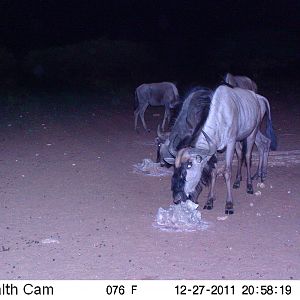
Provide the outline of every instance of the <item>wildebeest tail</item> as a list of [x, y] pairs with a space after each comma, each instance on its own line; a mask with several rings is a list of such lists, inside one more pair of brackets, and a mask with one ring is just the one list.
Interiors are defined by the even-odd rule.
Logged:
[[277, 139], [273, 128], [271, 119], [267, 118], [267, 119], [266, 136], [271, 140], [270, 149], [273, 150], [273, 151], [277, 149]]
[[247, 149], [247, 140], [245, 139], [241, 141], [242, 147], [242, 152], [241, 163], [242, 165], [244, 161], [245, 161]]
[[270, 149], [274, 151], [275, 150], [277, 149], [277, 140], [273, 127], [271, 117], [270, 106], [268, 100], [265, 98], [264, 98], [267, 109], [267, 117], [266, 132], [266, 136], [271, 140]]
[[139, 104], [138, 99], [137, 92], [135, 89], [135, 93], [134, 106], [134, 111], [138, 108]]

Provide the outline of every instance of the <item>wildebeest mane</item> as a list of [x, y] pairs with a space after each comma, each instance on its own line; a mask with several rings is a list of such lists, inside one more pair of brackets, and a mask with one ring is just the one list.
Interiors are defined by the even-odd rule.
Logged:
[[[201, 134], [202, 127], [203, 127], [208, 117], [210, 109], [210, 105], [209, 107], [209, 109], [202, 113], [206, 113], [203, 116], [203, 123], [202, 121], [197, 125], [190, 138], [190, 146], [195, 147], [195, 145], [199, 135]], [[216, 90], [220, 85], [216, 88], [216, 89], [210, 92], [209, 99], [208, 99], [210, 104], [211, 104], [211, 101]]]
[[189, 142], [188, 140], [189, 145], [194, 145], [195, 141], [195, 138], [198, 136], [194, 133], [196, 133], [200, 132], [202, 128], [206, 121], [209, 114], [210, 106], [210, 100], [209, 98], [209, 102], [207, 106], [204, 106], [204, 103], [202, 104], [203, 108], [200, 112], [200, 115], [198, 119], [199, 120], [201, 121], [197, 123], [197, 124], [189, 138]]
[[[211, 100], [213, 95], [213, 94], [212, 90], [208, 89], [204, 90], [206, 91], [201, 92], [201, 94], [196, 94], [193, 98], [194, 104], [196, 108], [197, 113], [195, 117], [189, 110], [189, 112], [187, 116], [187, 124], [191, 124], [193, 122], [197, 124], [193, 129], [191, 125], [190, 126], [191, 130], [190, 133], [192, 133], [181, 142], [183, 142], [179, 147], [178, 145], [178, 150], [184, 147], [191, 146], [195, 143], [195, 139], [198, 137], [197, 133], [200, 132], [207, 119], [209, 113]], [[197, 120], [191, 120], [194, 116]]]
[[220, 85], [224, 85], [230, 87], [230, 88], [234, 88], [234, 86], [230, 84], [225, 81], [222, 81]]
[[179, 131], [180, 136], [178, 145], [174, 145], [177, 151], [184, 147], [191, 145], [192, 137], [194, 133], [198, 128], [202, 128], [207, 118], [209, 111], [209, 107], [211, 100], [212, 95], [212, 91], [208, 88], [200, 87], [194, 87], [189, 93], [186, 97], [184, 102], [180, 113], [174, 125], [178, 127], [177, 134]]

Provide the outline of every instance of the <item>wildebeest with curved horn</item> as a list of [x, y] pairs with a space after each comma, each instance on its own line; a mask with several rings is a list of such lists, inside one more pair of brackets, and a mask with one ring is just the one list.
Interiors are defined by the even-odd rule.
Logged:
[[224, 77], [224, 82], [228, 84], [233, 87], [239, 87], [245, 89], [251, 90], [255, 92], [257, 92], [257, 85], [253, 80], [246, 76], [242, 76], [232, 75], [231, 73], [227, 73]]
[[171, 112], [170, 110], [180, 103], [179, 95], [178, 91], [174, 83], [168, 82], [160, 82], [162, 83], [157, 83], [143, 84], [137, 87], [135, 91], [134, 113], [135, 121], [135, 130], [137, 130], [137, 126], [138, 116], [140, 116], [143, 126], [145, 130], [149, 131], [145, 123], [144, 114], [146, 110], [149, 105], [156, 106], [165, 106], [164, 118], [163, 119], [162, 128], [164, 131], [165, 124], [170, 122], [171, 116]]
[[[213, 91], [204, 87], [195, 87], [188, 95], [185, 99], [179, 114], [171, 131], [172, 132], [161, 132], [160, 127], [158, 125], [156, 142], [157, 146], [157, 157], [156, 162], [162, 164], [160, 165], [169, 167], [174, 164], [177, 153], [181, 148], [190, 146], [192, 142], [194, 132], [197, 132], [204, 124], [208, 115]], [[267, 167], [268, 155], [271, 141], [259, 131], [258, 131], [256, 136], [255, 143], [258, 149], [259, 155], [259, 163], [253, 179], [261, 178], [261, 183], [265, 179], [267, 172]], [[239, 142], [236, 145], [236, 152], [238, 160], [238, 165], [236, 177], [233, 187], [235, 188], [239, 188], [242, 179], [241, 172], [243, 158], [242, 153], [242, 148]], [[253, 193], [253, 190], [248, 189], [248, 193]]]
[[176, 156], [174, 172], [172, 179], [172, 187], [174, 203], [178, 203], [190, 199], [196, 201], [194, 194], [198, 196], [202, 189], [199, 185], [202, 179], [205, 183], [209, 183], [209, 194], [204, 209], [212, 209], [215, 196], [215, 184], [217, 172], [215, 167], [217, 151], [226, 149], [225, 156], [225, 166], [223, 174], [225, 178], [227, 191], [225, 213], [230, 214], [234, 213], [231, 186], [232, 161], [237, 141], [244, 141], [246, 144], [246, 152], [245, 156], [247, 169], [247, 190], [253, 190], [250, 169], [251, 152], [260, 125], [265, 114], [267, 115], [267, 135], [271, 142], [271, 148], [276, 148], [276, 140], [272, 125], [270, 107], [267, 99], [257, 94], [252, 91], [238, 88], [233, 89], [226, 86], [220, 86], [214, 92], [208, 117], [203, 127], [199, 133], [192, 147], [181, 149]]
[[178, 149], [190, 145], [191, 139], [195, 130], [203, 125], [208, 115], [211, 100], [212, 90], [202, 87], [196, 87], [188, 94], [184, 101], [181, 109], [172, 128], [171, 132], [161, 132], [160, 127], [158, 125], [156, 142], [157, 146], [157, 158], [156, 162], [159, 162], [163, 166], [171, 166], [164, 161], [166, 159], [175, 157]]

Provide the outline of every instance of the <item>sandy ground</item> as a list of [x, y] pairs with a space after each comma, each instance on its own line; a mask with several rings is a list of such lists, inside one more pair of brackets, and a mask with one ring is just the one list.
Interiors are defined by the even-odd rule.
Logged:
[[[167, 207], [171, 204], [170, 175], [162, 177], [151, 177], [133, 173], [133, 165], [147, 158], [155, 159], [156, 148], [153, 144], [155, 132], [136, 134], [133, 130], [133, 116], [131, 107], [105, 109], [95, 104], [84, 110], [62, 111], [54, 114], [52, 110], [30, 111], [3, 116], [1, 121], [0, 136], [1, 165], [0, 174], [0, 279], [300, 279], [300, 164], [293, 164], [288, 167], [270, 167], [265, 188], [255, 187], [255, 191], [261, 190], [261, 196], [247, 194], [245, 184], [238, 190], [234, 190], [235, 214], [226, 218], [224, 214], [225, 198], [225, 185], [222, 177], [217, 180], [217, 200], [212, 211], [201, 210], [208, 192], [205, 189], [199, 200], [202, 219], [210, 224], [206, 230], [193, 232], [162, 232], [152, 226], [158, 207]], [[300, 150], [300, 116], [295, 97], [290, 95], [281, 101], [282, 95], [272, 95], [272, 108], [274, 124], [278, 135], [279, 151]], [[151, 108], [146, 113], [146, 120], [150, 128], [155, 129], [162, 116], [162, 110]], [[160, 117], [153, 117], [153, 113], [160, 113]]]

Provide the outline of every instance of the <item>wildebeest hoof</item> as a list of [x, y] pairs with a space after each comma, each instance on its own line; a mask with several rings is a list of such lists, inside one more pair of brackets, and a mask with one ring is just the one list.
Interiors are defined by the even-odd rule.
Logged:
[[233, 204], [231, 203], [226, 203], [225, 209], [225, 213], [226, 215], [230, 215], [234, 213]]
[[147, 132], [150, 133], [152, 131], [149, 129], [147, 129]]
[[234, 209], [233, 208], [227, 209], [225, 207], [225, 214], [228, 215], [234, 214]]
[[235, 183], [234, 181], [233, 187], [234, 189], [238, 189], [240, 186], [240, 181], [236, 181]]
[[247, 193], [252, 194], [254, 193], [252, 184], [247, 184]]
[[253, 180], [258, 180], [259, 176], [258, 173], [256, 173], [250, 178]]
[[213, 206], [214, 205], [209, 205], [205, 204], [205, 207], [204, 205], [203, 209], [212, 210]]
[[267, 176], [268, 175], [263, 173], [261, 176], [261, 182], [264, 182]]
[[204, 207], [202, 208], [204, 209], [211, 210], [213, 208], [213, 204], [214, 200], [215, 199], [212, 198], [208, 199]]

